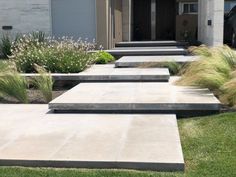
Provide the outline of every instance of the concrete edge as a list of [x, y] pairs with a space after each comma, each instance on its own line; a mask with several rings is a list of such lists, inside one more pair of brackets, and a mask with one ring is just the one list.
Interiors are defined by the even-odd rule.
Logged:
[[4, 159], [0, 159], [0, 166], [13, 166], [34, 167], [42, 167], [63, 168], [80, 168], [101, 169], [122, 169], [143, 170], [161, 171], [165, 172], [183, 171], [185, 170], [185, 166], [184, 162], [182, 163], [163, 163], [155, 162], [157, 163], [152, 162], [148, 163], [149, 162], [123, 162], [95, 161], [77, 161], [57, 160], [22, 160], [14, 159], [10, 160]]

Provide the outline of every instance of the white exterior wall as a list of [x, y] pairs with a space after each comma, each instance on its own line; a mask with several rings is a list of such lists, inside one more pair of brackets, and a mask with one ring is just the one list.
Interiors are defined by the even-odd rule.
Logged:
[[51, 25], [50, 4], [50, 0], [0, 0], [0, 33], [3, 33], [2, 26], [11, 26], [14, 28], [8, 32], [10, 32], [14, 35], [18, 33], [26, 33], [34, 31], [43, 31], [50, 34], [51, 32]]
[[[224, 17], [224, 0], [199, 0], [199, 21], [198, 19], [199, 27], [199, 32], [198, 30], [199, 36], [199, 41], [207, 45], [212, 46], [222, 45], [223, 43]], [[208, 20], [212, 20], [212, 26], [208, 25]]]

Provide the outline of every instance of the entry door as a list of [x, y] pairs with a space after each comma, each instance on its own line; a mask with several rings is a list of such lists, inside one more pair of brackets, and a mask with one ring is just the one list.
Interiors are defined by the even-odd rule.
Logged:
[[133, 0], [132, 3], [133, 1], [132, 7], [133, 5], [133, 15], [132, 13], [133, 19], [133, 40], [136, 41], [146, 41], [151, 40], [151, 0]]
[[176, 17], [176, 0], [156, 0], [156, 40], [173, 40], [175, 39]]

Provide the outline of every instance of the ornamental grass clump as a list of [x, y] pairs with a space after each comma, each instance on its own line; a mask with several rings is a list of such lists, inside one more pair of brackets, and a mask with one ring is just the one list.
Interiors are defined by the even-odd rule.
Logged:
[[56, 40], [52, 38], [47, 38], [41, 42], [37, 37], [36, 39], [32, 34], [26, 35], [22, 38], [16, 42], [13, 48], [13, 57], [12, 57], [16, 64], [17, 68], [20, 72], [30, 73], [33, 72], [37, 72], [34, 67], [35, 63], [36, 64], [42, 67], [47, 71], [53, 73], [77, 73], [83, 71], [96, 61], [97, 57], [96, 53], [92, 52], [95, 48], [95, 44], [80, 40], [76, 41], [70, 38], [64, 37], [62, 39]]
[[4, 59], [8, 59], [10, 55], [12, 55], [11, 49], [12, 45], [12, 42], [10, 36], [7, 34], [3, 34], [0, 39], [0, 52], [3, 58], [4, 56]]
[[39, 76], [35, 77], [34, 77], [32, 81], [34, 86], [36, 86], [37, 89], [39, 89], [43, 96], [46, 102], [49, 103], [52, 99], [53, 85], [53, 81], [52, 77], [50, 73], [47, 73], [47, 72], [44, 68], [37, 65], [35, 65], [35, 69], [39, 74]]
[[235, 74], [233, 74], [236, 68], [236, 55], [235, 51], [226, 46], [209, 48], [204, 46], [199, 46], [201, 47], [196, 47], [191, 49], [193, 54], [199, 55], [199, 60], [195, 61], [188, 65], [188, 67], [184, 70], [182, 78], [176, 83], [180, 85], [185, 85], [196, 86], [204, 88], [208, 88], [212, 91], [226, 103], [232, 104], [234, 101], [230, 100], [230, 95], [234, 94], [229, 92], [232, 87], [236, 85], [232, 84], [232, 83], [235, 78]]
[[10, 97], [14, 98], [20, 102], [23, 103], [28, 103], [27, 89], [28, 85], [26, 79], [19, 74], [15, 69], [8, 69], [1, 70], [0, 75], [0, 94], [6, 97]]

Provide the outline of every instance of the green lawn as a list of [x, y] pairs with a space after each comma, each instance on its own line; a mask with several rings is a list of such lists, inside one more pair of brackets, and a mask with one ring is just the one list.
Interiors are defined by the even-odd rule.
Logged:
[[146, 172], [133, 171], [115, 170], [91, 170], [69, 169], [51, 169], [29, 168], [0, 168], [0, 177], [98, 177], [148, 177], [236, 177], [236, 113], [228, 113], [215, 116], [201, 118], [185, 119], [179, 120], [180, 131], [186, 164], [186, 170], [185, 174], [181, 173], [168, 173]]

